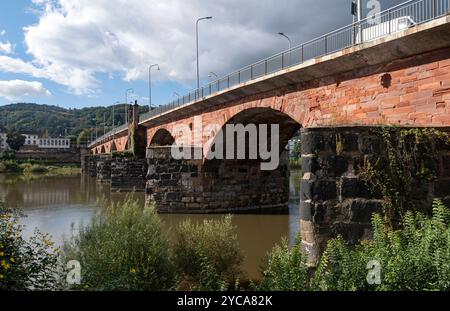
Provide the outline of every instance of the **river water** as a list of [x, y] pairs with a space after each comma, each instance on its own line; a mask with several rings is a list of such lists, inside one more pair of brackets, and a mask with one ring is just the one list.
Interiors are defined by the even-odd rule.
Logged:
[[[22, 209], [24, 213], [21, 223], [25, 226], [24, 233], [25, 237], [30, 236], [36, 228], [45, 233], [49, 233], [57, 244], [61, 244], [64, 238], [68, 238], [81, 225], [89, 223], [93, 214], [100, 210], [98, 199], [103, 198], [117, 202], [124, 200], [127, 194], [121, 193], [110, 193], [109, 185], [97, 183], [95, 179], [84, 177], [54, 178], [25, 181], [16, 176], [0, 174], [0, 201], [5, 203], [6, 207], [17, 207]], [[294, 243], [299, 231], [299, 194], [301, 174], [299, 170], [293, 170], [290, 176], [290, 191], [289, 214], [281, 215], [234, 215], [233, 222], [237, 229], [237, 235], [241, 249], [245, 256], [243, 268], [249, 278], [258, 278], [260, 274], [260, 268], [264, 261], [265, 254], [284, 237], [289, 238], [290, 244]], [[173, 227], [187, 218], [194, 220], [212, 219], [222, 217], [218, 215], [185, 215], [161, 214], [165, 229]], [[144, 204], [144, 193], [136, 193], [132, 196]]]

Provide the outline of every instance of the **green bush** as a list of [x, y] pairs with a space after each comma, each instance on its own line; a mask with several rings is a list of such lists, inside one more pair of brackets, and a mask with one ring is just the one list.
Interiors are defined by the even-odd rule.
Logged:
[[175, 286], [175, 269], [171, 259], [168, 241], [161, 228], [161, 220], [153, 207], [141, 208], [137, 202], [128, 198], [121, 204], [111, 204], [104, 213], [94, 216], [89, 226], [80, 228], [79, 233], [70, 240], [64, 243], [63, 252], [63, 263], [72, 260], [78, 260], [81, 265], [82, 278], [80, 288], [90, 290], [169, 290]]
[[4, 160], [15, 160], [16, 158], [16, 154], [14, 150], [4, 150], [1, 159]]
[[25, 290], [53, 290], [57, 288], [57, 263], [58, 259], [57, 255], [58, 251], [53, 245], [49, 236], [36, 231], [30, 239], [26, 240], [22, 237], [23, 227], [18, 224], [18, 215], [16, 212], [7, 210], [0, 206], [0, 290], [20, 291]]
[[130, 151], [116, 151], [112, 152], [112, 157], [115, 158], [132, 158], [134, 157], [134, 153]]
[[281, 244], [274, 247], [268, 254], [266, 268], [263, 272], [263, 278], [260, 284], [257, 288], [258, 290], [273, 291], [303, 291], [308, 289], [308, 268], [306, 265], [306, 256], [302, 253], [300, 239], [296, 243], [290, 250], [287, 239], [283, 239]]
[[15, 160], [6, 160], [2, 162], [3, 164], [3, 168], [4, 172], [9, 173], [20, 173], [22, 172], [22, 168], [19, 165]]
[[241, 265], [243, 260], [243, 256], [240, 250], [236, 234], [234, 233], [235, 228], [232, 224], [232, 216], [227, 216], [217, 220], [206, 220], [200, 224], [193, 223], [189, 220], [184, 221], [176, 228], [175, 233], [176, 237], [175, 241], [174, 250], [175, 261], [179, 273], [182, 286], [197, 290], [223, 290], [234, 284], [241, 274]]
[[21, 169], [24, 174], [44, 174], [48, 172], [48, 170], [46, 166], [35, 164], [24, 163], [19, 165]]
[[[390, 229], [390, 223], [378, 215], [374, 215], [373, 220], [374, 241], [363, 242], [355, 248], [351, 248], [344, 243], [342, 239], [330, 241], [327, 249], [322, 257], [313, 281], [313, 288], [320, 290], [425, 290], [450, 290], [450, 210], [443, 205], [439, 200], [435, 200], [433, 206], [433, 214], [431, 218], [425, 216], [419, 212], [407, 212], [403, 219], [403, 228], [396, 230]], [[381, 271], [381, 284], [368, 285], [366, 280], [368, 271], [366, 267], [370, 260], [375, 260], [380, 263]]]

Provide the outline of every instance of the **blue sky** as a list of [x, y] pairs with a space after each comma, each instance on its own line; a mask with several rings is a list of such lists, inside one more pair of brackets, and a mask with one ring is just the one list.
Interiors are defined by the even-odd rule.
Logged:
[[[202, 84], [209, 82], [208, 73], [212, 71], [222, 76], [243, 66], [286, 49], [287, 41], [276, 34], [281, 31], [289, 35], [295, 45], [349, 23], [353, 20], [349, 12], [350, 0], [218, 0], [212, 1], [189, 0], [0, 0], [0, 105], [18, 102], [32, 102], [76, 108], [111, 104], [124, 100], [125, 89], [132, 88], [140, 104], [148, 104], [148, 65], [158, 62], [162, 70], [153, 72], [152, 99], [154, 105], [164, 104], [173, 99], [173, 92], [183, 95], [194, 88], [196, 75], [195, 66], [195, 21], [198, 17], [212, 15], [215, 19], [200, 23], [200, 63]], [[382, 0], [382, 9], [404, 1]]]

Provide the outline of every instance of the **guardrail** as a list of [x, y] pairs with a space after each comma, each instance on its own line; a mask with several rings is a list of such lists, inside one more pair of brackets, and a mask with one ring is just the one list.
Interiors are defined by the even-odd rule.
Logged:
[[[363, 43], [403, 30], [414, 25], [418, 25], [443, 16], [450, 12], [450, 0], [410, 0], [388, 9], [377, 14], [314, 39], [240, 69], [203, 87], [192, 91], [187, 94], [165, 105], [157, 107], [151, 111], [140, 116], [140, 122], [153, 118], [175, 108], [192, 103], [239, 85], [303, 63], [308, 60], [324, 56]], [[95, 144], [109, 136], [121, 131], [117, 128], [92, 143]]]

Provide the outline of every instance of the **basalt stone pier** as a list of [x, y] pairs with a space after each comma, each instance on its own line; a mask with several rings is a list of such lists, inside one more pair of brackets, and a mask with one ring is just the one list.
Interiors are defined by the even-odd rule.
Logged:
[[145, 159], [140, 159], [125, 157], [106, 155], [99, 156], [84, 156], [83, 161], [82, 170], [84, 174], [97, 179], [98, 182], [105, 183], [110, 183], [112, 192], [142, 192], [145, 190], [147, 169], [147, 165]]
[[[250, 212], [286, 212], [288, 204], [289, 176], [286, 153], [284, 151], [280, 166], [275, 171], [260, 171], [259, 162], [251, 161], [216, 161], [206, 162], [202, 159], [198, 160], [175, 160], [171, 154], [171, 147], [148, 147], [147, 152], [148, 169], [146, 190], [148, 202], [155, 200], [158, 212], [173, 213], [222, 213], [231, 212], [235, 213]], [[191, 148], [192, 155], [195, 148]]]
[[[302, 145], [302, 172], [300, 212], [301, 218], [301, 233], [304, 244], [313, 256], [312, 261], [316, 260], [318, 255], [324, 250], [327, 240], [331, 237], [341, 236], [351, 243], [355, 243], [360, 239], [370, 237], [371, 219], [372, 214], [381, 211], [383, 197], [382, 193], [371, 185], [367, 176], [368, 163], [379, 163], [378, 171], [388, 166], [388, 148], [385, 134], [388, 130], [394, 141], [398, 141], [397, 151], [401, 148], [413, 148], [399, 136], [408, 128], [354, 127], [340, 127], [334, 128], [302, 129], [301, 137]], [[434, 198], [439, 198], [450, 205], [450, 143], [432, 142], [425, 154], [419, 155], [410, 150], [411, 160], [410, 170], [405, 175], [412, 176], [410, 181], [411, 193], [411, 201], [415, 209], [431, 212], [431, 206]], [[450, 133], [450, 128], [440, 128], [439, 132]], [[426, 170], [428, 173], [426, 177], [420, 177], [420, 172]]]

